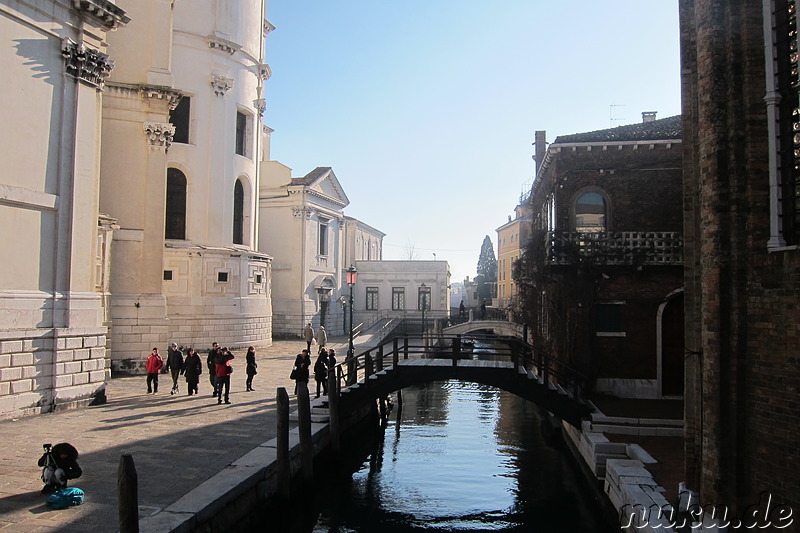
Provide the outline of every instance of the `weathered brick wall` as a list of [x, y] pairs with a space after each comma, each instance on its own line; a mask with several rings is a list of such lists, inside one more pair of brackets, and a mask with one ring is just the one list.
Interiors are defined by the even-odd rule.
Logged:
[[700, 490], [703, 502], [736, 506], [739, 511], [758, 502], [761, 491], [772, 492], [775, 502], [787, 503], [800, 512], [800, 373], [797, 368], [800, 313], [800, 260], [796, 250], [767, 253], [768, 227], [768, 148], [761, 2], [757, 0], [680, 0], [685, 168], [684, 182], [686, 289], [686, 347], [695, 354], [687, 358], [686, 399], [686, 478], [692, 487]]

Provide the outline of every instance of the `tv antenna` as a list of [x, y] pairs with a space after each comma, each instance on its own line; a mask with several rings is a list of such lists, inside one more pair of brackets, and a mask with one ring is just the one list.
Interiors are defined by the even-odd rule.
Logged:
[[623, 117], [614, 117], [614, 107], [624, 107], [626, 104], [610, 104], [609, 109], [609, 113], [610, 127], [614, 127], [615, 121], [618, 122], [624, 121], [626, 119]]

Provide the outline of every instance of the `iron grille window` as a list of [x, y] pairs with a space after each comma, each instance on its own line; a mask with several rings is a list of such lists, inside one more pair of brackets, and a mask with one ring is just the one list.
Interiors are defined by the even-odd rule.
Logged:
[[366, 287], [366, 310], [378, 310], [378, 287]]
[[405, 310], [405, 289], [402, 287], [392, 287], [392, 310]]
[[780, 95], [778, 131], [779, 135], [781, 192], [782, 196], [781, 223], [783, 237], [788, 244], [800, 244], [800, 107], [798, 103], [798, 76], [800, 61], [798, 46], [797, 11], [796, 0], [775, 0], [775, 33], [777, 90]]

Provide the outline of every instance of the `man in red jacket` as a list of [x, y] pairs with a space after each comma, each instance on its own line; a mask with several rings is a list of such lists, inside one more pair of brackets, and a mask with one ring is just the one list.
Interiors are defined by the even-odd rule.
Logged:
[[223, 386], [224, 388], [224, 399], [226, 404], [230, 404], [229, 398], [230, 388], [230, 375], [233, 370], [230, 364], [230, 360], [234, 359], [233, 354], [226, 348], [222, 348], [217, 356], [215, 369], [218, 404], [222, 404], [223, 392]]
[[154, 347], [146, 362], [147, 380], [147, 393], [157, 393], [158, 389], [158, 375], [163, 365], [163, 360], [158, 352], [158, 348]]

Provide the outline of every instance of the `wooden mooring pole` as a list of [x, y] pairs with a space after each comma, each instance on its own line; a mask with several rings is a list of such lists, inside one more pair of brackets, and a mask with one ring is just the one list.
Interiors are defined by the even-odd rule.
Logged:
[[311, 432], [311, 418], [309, 393], [307, 383], [302, 382], [298, 382], [298, 392], [297, 396], [299, 423], [299, 433], [301, 460], [301, 466], [304, 478], [307, 482], [313, 479], [313, 461], [314, 453]]
[[131, 454], [122, 454], [118, 470], [118, 493], [119, 521], [120, 533], [139, 533], [138, 508], [138, 478], [133, 459]]
[[287, 502], [290, 495], [290, 475], [289, 452], [289, 399], [288, 394], [285, 388], [279, 387], [276, 394], [277, 410], [277, 470], [278, 492]]
[[328, 397], [329, 419], [329, 425], [331, 442], [331, 446], [334, 453], [340, 452], [340, 424], [339, 401], [339, 380], [335, 371], [330, 371], [328, 377]]

